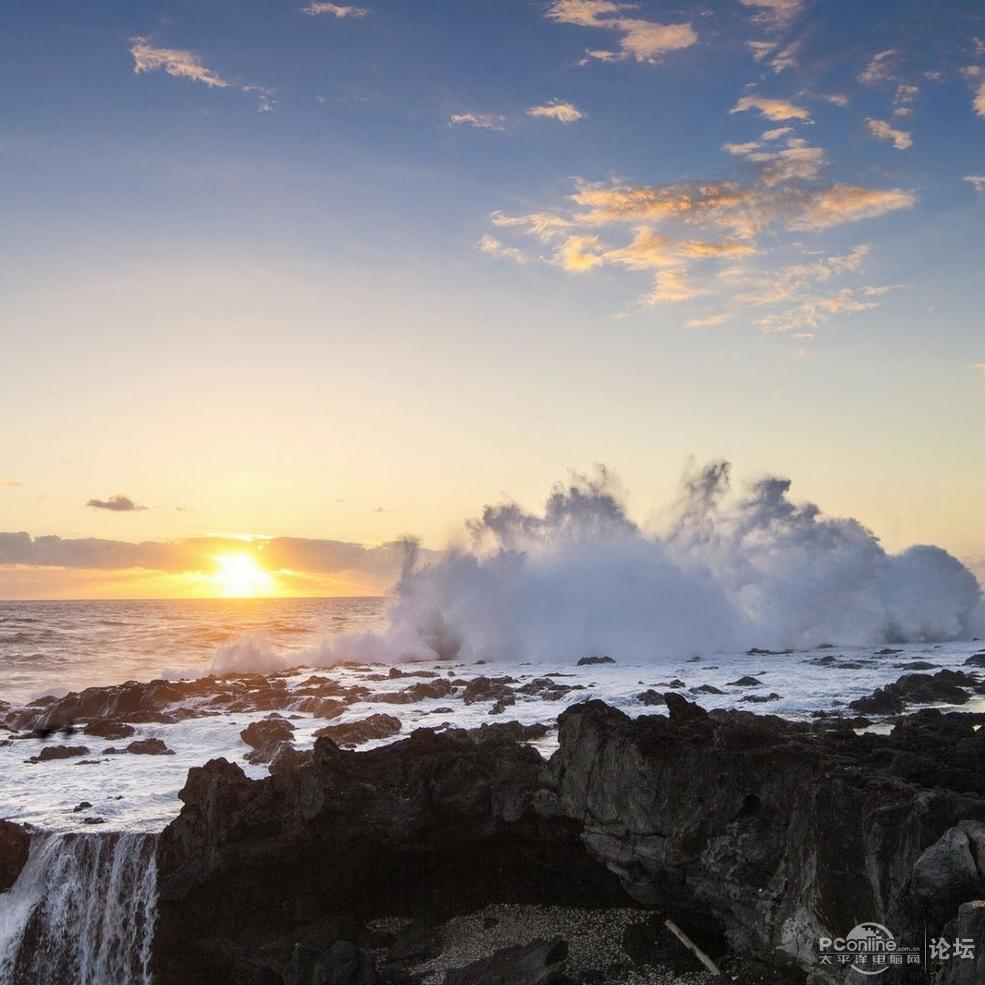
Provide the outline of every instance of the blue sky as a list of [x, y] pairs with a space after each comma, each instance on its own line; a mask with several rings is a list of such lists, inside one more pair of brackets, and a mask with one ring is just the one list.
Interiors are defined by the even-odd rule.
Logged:
[[[605, 461], [624, 477], [639, 517], [670, 496], [686, 458], [733, 457], [740, 474], [790, 473], [800, 494], [869, 524], [893, 546], [929, 539], [964, 555], [985, 554], [980, 502], [985, 365], [981, 278], [985, 238], [985, 11], [978, 2], [741, 0], [696, 5], [606, 0], [325, 4], [264, 1], [10, 3], [0, 15], [1, 318], [0, 413], [18, 425], [0, 434], [0, 529], [127, 540], [255, 533], [381, 542], [411, 530], [440, 547], [483, 502], [504, 492], [534, 502], [565, 469]], [[149, 508], [124, 517], [84, 506], [118, 492]]]

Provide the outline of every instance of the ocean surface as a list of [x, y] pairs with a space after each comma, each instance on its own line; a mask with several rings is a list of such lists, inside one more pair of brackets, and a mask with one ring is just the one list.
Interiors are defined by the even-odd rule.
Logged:
[[343, 633], [381, 627], [387, 600], [379, 598], [337, 598], [333, 599], [250, 599], [0, 602], [0, 700], [22, 702], [44, 694], [59, 694], [89, 686], [118, 683], [130, 679], [143, 681], [163, 677], [206, 675], [218, 647], [248, 637], [263, 637], [272, 649], [286, 653], [304, 650]]
[[[382, 630], [386, 623], [386, 599], [347, 599], [78, 602], [21, 602], [0, 604], [0, 699], [18, 706], [42, 695], [125, 681], [206, 677], [217, 657], [246, 661], [238, 670], [250, 670], [253, 658], [294, 669], [282, 674], [289, 690], [301, 693], [312, 673], [347, 687], [362, 687], [365, 695], [331, 718], [332, 725], [356, 722], [382, 712], [401, 721], [398, 735], [366, 743], [361, 749], [406, 736], [417, 727], [474, 727], [498, 721], [553, 723], [567, 705], [592, 698], [605, 700], [632, 716], [663, 713], [664, 709], [640, 701], [642, 691], [674, 689], [708, 709], [733, 707], [809, 721], [817, 712], [843, 713], [848, 702], [894, 680], [909, 670], [966, 669], [965, 660], [985, 648], [978, 640], [849, 646], [826, 644], [781, 652], [760, 650], [694, 653], [687, 650], [643, 660], [612, 650], [613, 664], [579, 664], [586, 647], [564, 646], [565, 658], [544, 663], [521, 653], [488, 661], [465, 655], [445, 660], [420, 660], [391, 671], [387, 664], [333, 665], [324, 656], [344, 660], [362, 632]], [[267, 776], [268, 766], [247, 764], [241, 730], [269, 712], [209, 710], [204, 715], [174, 722], [137, 724], [135, 739], [157, 738], [166, 743], [171, 755], [108, 755], [109, 742], [86, 735], [0, 738], [0, 816], [31, 823], [45, 831], [86, 831], [96, 822], [106, 830], [158, 832], [181, 808], [177, 797], [190, 769], [220, 755], [240, 765], [251, 778]], [[418, 678], [472, 679], [507, 675], [516, 687], [516, 702], [498, 711], [491, 700], [464, 701], [461, 687], [453, 694], [391, 703], [390, 698]], [[330, 722], [309, 711], [289, 711], [297, 749], [311, 748], [318, 730]], [[44, 746], [67, 742], [86, 745], [84, 755], [44, 762], [30, 762]], [[523, 685], [549, 677], [565, 688], [562, 694], [520, 690]], [[961, 710], [985, 711], [985, 698], [972, 694]], [[556, 746], [556, 732], [534, 743], [545, 756]]]

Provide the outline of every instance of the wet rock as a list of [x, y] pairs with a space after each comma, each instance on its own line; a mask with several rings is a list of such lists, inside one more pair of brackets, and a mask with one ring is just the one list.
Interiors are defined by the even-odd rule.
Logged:
[[749, 703], [765, 703], [780, 700], [781, 696], [775, 692], [764, 695], [758, 694], [751, 694], [742, 696], [738, 701]]
[[468, 682], [463, 693], [463, 700], [467, 706], [479, 701], [503, 701], [511, 705], [516, 699], [511, 685], [517, 682], [511, 677], [504, 676], [499, 678], [479, 677]]
[[703, 684], [690, 689], [691, 693], [700, 694], [706, 694], [721, 695], [727, 693], [722, 690], [710, 684]]
[[665, 702], [669, 711], [669, 717], [672, 724], [683, 724], [697, 721], [702, 722], [708, 718], [707, 712], [695, 703], [689, 702], [681, 696], [673, 692], [669, 692], [664, 695]]
[[266, 747], [273, 747], [284, 741], [290, 741], [296, 728], [289, 721], [283, 718], [266, 718], [260, 721], [252, 722], [240, 732], [240, 739], [255, 750], [260, 750]]
[[83, 729], [84, 734], [110, 740], [119, 740], [132, 736], [136, 731], [132, 725], [122, 722], [99, 718], [86, 723]]
[[977, 840], [973, 844], [968, 831], [958, 826], [949, 829], [917, 859], [911, 874], [910, 891], [916, 902], [930, 913], [947, 915], [960, 903], [980, 898], [984, 889], [975, 856], [985, 850], [985, 825], [969, 825], [972, 836]]
[[936, 981], [936, 985], [981, 985], [985, 980], [985, 947], [981, 946], [985, 938], [985, 900], [979, 899], [960, 904], [956, 917], [945, 926], [942, 934], [946, 940], [970, 940], [975, 943], [974, 956], [969, 958], [953, 959], [943, 963]]
[[652, 706], [660, 706], [666, 704], [664, 694], [653, 689], [649, 689], [636, 695], [636, 700], [645, 705]]
[[980, 668], [985, 668], [985, 651], [970, 655], [964, 662], [964, 666], [968, 666]]
[[111, 747], [103, 750], [103, 755], [133, 754], [138, 755], [174, 755], [174, 751], [168, 748], [164, 741], [159, 738], [147, 738], [129, 743], [126, 747], [118, 749]]
[[567, 942], [561, 939], [550, 941], [541, 941], [500, 949], [490, 956], [474, 962], [460, 969], [452, 969], [446, 972], [443, 985], [562, 985], [568, 950]]
[[338, 941], [320, 958], [315, 963], [310, 985], [379, 985], [379, 980], [371, 961], [358, 947], [347, 941]]
[[271, 758], [269, 767], [271, 774], [287, 774], [312, 761], [312, 750], [298, 750], [292, 743], [282, 743]]
[[748, 687], [758, 687], [762, 686], [762, 682], [755, 677], [747, 675], [739, 678], [736, 680], [731, 682], [727, 682], [727, 686]]
[[106, 819], [100, 816], [94, 816], [90, 815], [83, 818], [82, 823], [86, 825], [101, 825], [106, 823]]
[[850, 702], [850, 707], [864, 714], [899, 714], [910, 704], [922, 704], [942, 702], [950, 704], [963, 704], [969, 700], [966, 688], [975, 688], [979, 682], [975, 677], [960, 671], [942, 670], [935, 674], [912, 673], [903, 675], [895, 682], [876, 689], [871, 695]]
[[432, 681], [427, 681], [414, 684], [398, 692], [385, 692], [367, 696], [366, 700], [377, 701], [395, 704], [405, 704], [416, 703], [427, 699], [447, 697], [455, 689], [452, 683], [443, 678], [439, 678]]
[[464, 730], [466, 734], [473, 741], [481, 743], [497, 740], [507, 739], [512, 742], [525, 742], [542, 738], [550, 732], [550, 726], [540, 723], [525, 725], [515, 721], [495, 723], [484, 723], [477, 728]]
[[0, 893], [4, 893], [13, 886], [27, 861], [30, 849], [31, 834], [25, 826], [6, 820], [0, 820]]
[[369, 741], [389, 738], [401, 732], [402, 725], [399, 718], [385, 714], [373, 714], [361, 720], [323, 727], [314, 733], [317, 738], [327, 737], [341, 747], [356, 746]]
[[617, 662], [614, 659], [608, 656], [601, 656], [599, 657], [591, 656], [580, 658], [577, 662], [577, 666], [589, 666], [609, 664], [614, 664]]
[[73, 813], [78, 813], [91, 808], [93, 806], [91, 802], [86, 801], [82, 801], [73, 808]]
[[935, 670], [939, 669], [939, 665], [925, 661], [917, 660], [911, 662], [893, 665], [897, 668], [912, 671], [922, 671]]
[[83, 746], [69, 746], [57, 745], [44, 747], [38, 754], [29, 758], [26, 762], [33, 763], [40, 763], [69, 758], [88, 755], [89, 749]]

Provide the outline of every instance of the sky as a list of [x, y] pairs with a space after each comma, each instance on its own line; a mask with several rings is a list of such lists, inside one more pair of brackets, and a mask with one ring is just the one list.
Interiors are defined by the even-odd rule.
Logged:
[[865, 523], [892, 549], [933, 542], [964, 558], [985, 557], [985, 336], [981, 319], [985, 246], [985, 13], [979, 0], [874, 0], [725, 0], [702, 4], [593, 0], [286, 2], [282, 0], [88, 1], [5, 4], [0, 14], [0, 169], [0, 598], [226, 594], [269, 589], [289, 594], [377, 594], [395, 574], [406, 535], [437, 551], [463, 536], [463, 521], [504, 496], [535, 507], [567, 472], [604, 463], [622, 479], [632, 516], [657, 524], [688, 463], [728, 458], [740, 477], [791, 476], [794, 496]]

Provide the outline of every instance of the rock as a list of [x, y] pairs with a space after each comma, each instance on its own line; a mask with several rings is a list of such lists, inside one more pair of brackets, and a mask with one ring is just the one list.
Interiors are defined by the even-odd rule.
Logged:
[[338, 941], [315, 963], [310, 985], [378, 985], [379, 980], [371, 961], [358, 947], [347, 941]]
[[464, 704], [469, 705], [479, 701], [502, 701], [508, 704], [514, 703], [515, 699], [513, 690], [509, 685], [516, 683], [514, 679], [510, 677], [491, 678], [487, 677], [478, 677], [469, 682], [466, 686], [463, 695]]
[[664, 695], [665, 702], [669, 711], [669, 717], [672, 724], [683, 724], [689, 722], [702, 721], [708, 718], [707, 712], [695, 703], [689, 702], [681, 696], [673, 692], [669, 692]]
[[100, 718], [87, 722], [83, 729], [84, 734], [110, 740], [116, 740], [127, 738], [135, 733], [133, 726], [126, 723]]
[[967, 831], [957, 826], [948, 830], [916, 860], [911, 874], [910, 891], [918, 904], [930, 913], [947, 914], [958, 904], [979, 898], [984, 888], [975, 860]]
[[[661, 912], [641, 922], [628, 924], [623, 933], [622, 948], [637, 965], [658, 965], [669, 969], [677, 974], [691, 973], [705, 971], [704, 966], [696, 957], [665, 925], [665, 917]], [[718, 925], [712, 920], [698, 920], [681, 918], [675, 921], [688, 936], [707, 954], [715, 960], [720, 959], [726, 950], [726, 942]]]
[[102, 751], [104, 755], [134, 754], [139, 755], [174, 755], [174, 751], [168, 748], [164, 741], [159, 738], [148, 738], [143, 740], [137, 740], [120, 749], [110, 747]]
[[703, 684], [690, 689], [691, 693], [700, 694], [711, 694], [718, 695], [725, 694], [725, 692], [718, 688], [708, 684]]
[[83, 818], [81, 823], [88, 825], [100, 825], [106, 823], [106, 819], [100, 816], [94, 816], [90, 815]]
[[487, 957], [476, 961], [460, 969], [452, 969], [446, 972], [443, 985], [556, 985], [564, 982], [564, 969], [568, 951], [567, 942], [561, 939], [550, 941], [541, 941], [504, 948]]
[[73, 808], [73, 813], [78, 813], [85, 810], [89, 809], [93, 806], [91, 802], [86, 801], [82, 801]]
[[414, 921], [411, 925], [401, 932], [387, 950], [387, 960], [393, 962], [397, 961], [422, 960], [438, 956], [442, 951], [440, 938], [433, 925], [422, 921]]
[[746, 675], [732, 682], [727, 682], [727, 686], [748, 687], [758, 687], [762, 686], [762, 682], [755, 677]]
[[908, 704], [937, 703], [962, 704], [968, 702], [968, 695], [964, 688], [977, 686], [978, 682], [975, 678], [961, 671], [942, 670], [935, 674], [912, 673], [903, 675], [895, 682], [875, 690], [870, 696], [850, 702], [850, 707], [864, 714], [900, 714]]
[[755, 694], [745, 695], [738, 699], [740, 702], [755, 703], [765, 703], [782, 699], [780, 695], [772, 691], [771, 693], [764, 695]]
[[30, 849], [31, 836], [29, 830], [24, 826], [8, 820], [0, 820], [0, 893], [4, 893], [13, 886], [27, 861]]
[[400, 719], [394, 716], [385, 714], [372, 714], [365, 719], [322, 727], [314, 733], [317, 738], [327, 737], [340, 746], [356, 746], [369, 741], [389, 738], [399, 733], [402, 727]]
[[906, 663], [893, 665], [899, 669], [903, 669], [913, 671], [920, 671], [935, 670], [939, 669], [939, 665], [924, 661], [917, 660]]
[[636, 700], [647, 706], [666, 705], [664, 694], [652, 689], [649, 689], [636, 695]]
[[985, 979], [985, 912], [985, 900], [979, 899], [962, 903], [955, 918], [946, 925], [942, 933], [945, 939], [952, 941], [956, 939], [973, 941], [975, 946], [973, 958], [954, 958], [944, 963], [936, 980], [936, 985], [980, 985]]
[[33, 763], [37, 763], [48, 762], [61, 759], [88, 755], [89, 751], [88, 748], [81, 746], [67, 746], [59, 745], [45, 747], [36, 755], [29, 758], [26, 762]]
[[270, 761], [269, 769], [272, 774], [289, 774], [301, 766], [311, 762], [313, 755], [312, 750], [299, 750], [290, 743], [282, 743], [273, 756]]
[[970, 655], [964, 662], [964, 666], [969, 666], [981, 668], [985, 668], [985, 651]]
[[287, 719], [279, 718], [267, 718], [251, 723], [240, 732], [240, 738], [248, 745], [255, 749], [285, 741], [291, 741], [295, 728]]
[[577, 666], [589, 666], [609, 664], [615, 664], [616, 662], [613, 658], [606, 656], [597, 657], [593, 656], [580, 658], [577, 662]]
[[446, 697], [453, 692], [454, 688], [452, 683], [442, 678], [414, 684], [398, 692], [387, 692], [367, 696], [366, 700], [377, 701], [399, 704], [417, 703], [423, 700]]

